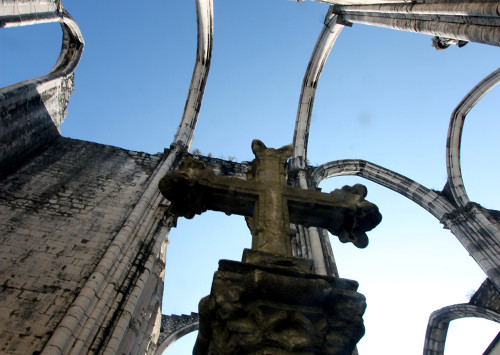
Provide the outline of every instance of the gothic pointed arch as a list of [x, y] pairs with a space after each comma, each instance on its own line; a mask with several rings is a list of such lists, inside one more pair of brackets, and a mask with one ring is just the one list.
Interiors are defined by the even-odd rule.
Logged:
[[355, 175], [365, 178], [399, 193], [413, 201], [436, 217], [443, 225], [453, 233], [486, 274], [496, 287], [500, 290], [500, 256], [497, 251], [500, 247], [500, 227], [498, 221], [492, 213], [476, 203], [470, 201], [466, 193], [460, 169], [460, 146], [463, 127], [466, 115], [483, 96], [500, 82], [500, 69], [497, 69], [478, 84], [467, 94], [454, 111], [451, 117], [446, 146], [448, 181], [442, 192], [433, 191], [418, 183], [404, 176], [372, 163], [362, 160], [343, 160], [328, 162], [314, 169], [312, 176], [312, 183], [316, 186], [324, 179], [335, 176], [346, 175]]

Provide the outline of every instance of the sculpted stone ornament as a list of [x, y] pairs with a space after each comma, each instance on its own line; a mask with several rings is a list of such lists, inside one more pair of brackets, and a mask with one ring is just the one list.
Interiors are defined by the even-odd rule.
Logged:
[[278, 149], [267, 148], [261, 141], [255, 139], [252, 143], [252, 150], [256, 157], [252, 163], [252, 167], [247, 180], [217, 176], [210, 170], [205, 168], [203, 163], [186, 156], [178, 170], [169, 173], [160, 180], [159, 187], [163, 195], [172, 203], [171, 211], [174, 215], [190, 218], [207, 210], [212, 210], [252, 217], [252, 249], [285, 256], [291, 256], [290, 240], [288, 236], [290, 223], [325, 228], [338, 237], [341, 242], [351, 242], [361, 249], [369, 245], [366, 233], [380, 223], [381, 219], [377, 206], [365, 200], [367, 190], [363, 185], [345, 186], [328, 194], [313, 190], [307, 190], [286, 186], [286, 172], [285, 165], [293, 150], [293, 146], [288, 145]]
[[248, 354], [298, 355], [317, 354], [352, 355], [354, 348], [365, 331], [362, 316], [366, 307], [365, 297], [356, 291], [358, 286], [356, 281], [348, 280], [313, 274], [301, 271], [310, 260], [299, 258], [288, 258], [266, 255], [270, 258], [275, 258], [272, 267], [251, 263], [256, 259], [261, 259], [267, 253], [245, 250], [242, 263], [226, 260], [219, 261], [219, 270], [215, 273], [210, 295], [202, 299], [199, 305], [200, 323], [198, 337], [192, 354], [196, 355], [217, 354], [217, 355]]

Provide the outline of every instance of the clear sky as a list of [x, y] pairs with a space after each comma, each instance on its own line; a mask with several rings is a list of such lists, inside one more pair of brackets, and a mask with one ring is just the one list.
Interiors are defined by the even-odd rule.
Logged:
[[[451, 47], [443, 52], [432, 49], [430, 36], [360, 25], [342, 31], [325, 66], [317, 90], [310, 133], [309, 160], [314, 166], [337, 159], [360, 158], [396, 171], [430, 188], [441, 190], [446, 182], [445, 145], [450, 115], [459, 102], [475, 84], [498, 67], [500, 48], [470, 43], [463, 48]], [[76, 71], [75, 90], [68, 105], [68, 117], [61, 127], [63, 135], [150, 153], [162, 152], [171, 143], [181, 118], [194, 64], [196, 49], [196, 25], [194, 1], [151, 1], [142, 3], [127, 1], [65, 0], [64, 5], [80, 25], [86, 44], [82, 59]], [[249, 143], [258, 137], [272, 148], [292, 143], [297, 106], [303, 76], [327, 9], [326, 5], [307, 1], [300, 3], [284, 0], [214, 0], [214, 46], [212, 64], [193, 145], [204, 153], [223, 158], [234, 157], [239, 161], [253, 159]], [[378, 205], [384, 217], [381, 225], [369, 234], [370, 245], [363, 250], [331, 240], [341, 277], [357, 280], [368, 304], [365, 316], [366, 334], [359, 344], [360, 354], [421, 354], [428, 317], [432, 311], [451, 304], [468, 302], [468, 295], [479, 287], [485, 276], [454, 236], [427, 212], [398, 194], [362, 179], [343, 177], [324, 181], [321, 186], [327, 192], [346, 184], [363, 183], [368, 187], [368, 199]], [[163, 312], [179, 314], [197, 311], [198, 300], [209, 293], [212, 276], [220, 258], [240, 260], [243, 248], [250, 246], [251, 238], [242, 217], [207, 212], [190, 220], [181, 220], [169, 236]], [[469, 198], [488, 208], [499, 209], [497, 185], [500, 178], [498, 162], [500, 123], [499, 117], [500, 88], [496, 87], [468, 115], [462, 143], [462, 168]], [[61, 32], [57, 24], [0, 30], [0, 87], [41, 75], [50, 70], [60, 52]], [[452, 322], [445, 354], [481, 354], [500, 328], [486, 321], [461, 320]], [[186, 340], [182, 339], [168, 350], [166, 354], [187, 354]]]

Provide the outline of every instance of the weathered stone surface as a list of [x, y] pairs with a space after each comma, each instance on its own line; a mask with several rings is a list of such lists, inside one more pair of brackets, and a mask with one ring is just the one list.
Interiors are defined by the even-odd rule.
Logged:
[[73, 87], [73, 75], [51, 84], [44, 92], [39, 93], [37, 85], [28, 83], [11, 92], [4, 93], [0, 92], [0, 176], [12, 171], [21, 163], [39, 150], [43, 149], [59, 136], [59, 126], [66, 114], [66, 106]]
[[312, 273], [312, 260], [299, 257], [292, 257], [284, 258], [278, 255], [260, 252], [248, 249], [245, 249], [243, 253], [243, 257], [242, 259], [243, 263], [252, 264], [257, 264], [263, 266], [270, 266], [276, 268], [283, 268], [283, 270], [300, 272], [305, 273]]
[[156, 354], [162, 354], [165, 349], [179, 338], [189, 333], [198, 329], [199, 321], [198, 313], [191, 312], [190, 315], [183, 314], [181, 315], [161, 315], [161, 323], [160, 334], [158, 338]]
[[486, 279], [470, 300], [470, 304], [490, 309], [500, 314], [500, 293], [489, 279]]
[[120, 229], [148, 183], [149, 177], [161, 160], [162, 156], [128, 151], [114, 147], [60, 137], [42, 153], [27, 162], [15, 172], [0, 180], [0, 335], [0, 354], [29, 354], [41, 350], [91, 273], [95, 268], [112, 239]]
[[[200, 330], [193, 354], [351, 354], [356, 344], [365, 332], [362, 317], [366, 306], [365, 297], [357, 292], [358, 282], [297, 271], [295, 266], [300, 258], [291, 258], [271, 256], [277, 266], [252, 264], [223, 260], [219, 261], [219, 270], [215, 273], [211, 294], [199, 303]], [[260, 253], [263, 259], [269, 258], [265, 253]], [[245, 260], [256, 260], [256, 255], [253, 256]]]

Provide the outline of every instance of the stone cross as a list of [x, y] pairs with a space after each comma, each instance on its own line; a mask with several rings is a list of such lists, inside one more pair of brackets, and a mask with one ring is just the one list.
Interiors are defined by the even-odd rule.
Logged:
[[159, 184], [160, 191], [172, 203], [171, 212], [176, 216], [190, 218], [207, 210], [223, 211], [227, 214], [236, 214], [251, 217], [252, 249], [284, 256], [291, 256], [290, 223], [326, 228], [343, 242], [352, 242], [359, 248], [367, 247], [368, 239], [365, 232], [375, 227], [381, 220], [381, 216], [376, 205], [364, 200], [367, 192], [366, 187], [359, 184], [352, 187], [345, 186], [330, 193], [324, 193], [312, 189], [306, 190], [286, 185], [286, 162], [293, 150], [293, 146], [289, 145], [278, 149], [267, 148], [261, 141], [253, 140], [252, 150], [256, 157], [248, 174], [248, 180], [238, 178], [217, 176], [201, 162], [186, 157], [178, 170], [170, 172], [163, 177]]

